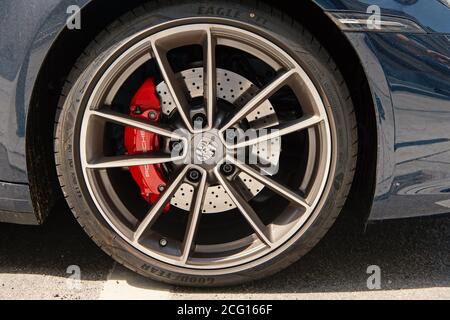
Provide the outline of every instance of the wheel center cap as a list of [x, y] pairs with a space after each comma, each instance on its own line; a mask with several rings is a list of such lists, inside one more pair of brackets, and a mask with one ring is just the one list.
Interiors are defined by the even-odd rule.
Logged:
[[193, 158], [195, 164], [204, 165], [213, 165], [218, 163], [223, 158], [224, 154], [224, 148], [222, 143], [217, 135], [211, 132], [207, 132], [194, 136], [192, 143], [193, 149]]
[[197, 145], [195, 152], [197, 159], [202, 162], [208, 161], [215, 157], [216, 154], [219, 148], [219, 147], [218, 143], [213, 140], [209, 137], [203, 137]]

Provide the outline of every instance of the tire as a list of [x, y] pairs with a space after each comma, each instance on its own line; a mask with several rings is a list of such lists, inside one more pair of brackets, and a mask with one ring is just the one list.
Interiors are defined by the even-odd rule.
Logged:
[[[198, 1], [175, 1], [171, 2], [150, 2], [128, 13], [106, 28], [86, 49], [75, 65], [67, 80], [60, 99], [56, 119], [55, 140], [54, 144], [57, 170], [61, 187], [68, 203], [79, 223], [96, 244], [114, 259], [128, 268], [144, 276], [163, 282], [175, 285], [188, 286], [213, 287], [239, 284], [272, 275], [287, 267], [303, 256], [314, 247], [334, 223], [345, 203], [353, 180], [357, 159], [357, 126], [350, 94], [342, 75], [331, 57], [322, 46], [311, 34], [295, 21], [275, 9], [260, 3], [253, 5], [231, 1], [216, 1], [212, 2]], [[138, 250], [126, 241], [107, 223], [90, 197], [86, 187], [86, 182], [80, 169], [78, 152], [81, 120], [90, 83], [94, 78], [98, 79], [99, 69], [110, 54], [128, 38], [148, 28], [158, 26], [164, 23], [181, 19], [194, 19], [200, 16], [205, 20], [212, 19], [257, 33], [278, 43], [298, 61], [312, 80], [325, 104], [332, 130], [333, 144], [329, 174], [322, 196], [316, 208], [300, 231], [273, 252], [247, 264], [242, 265], [237, 269], [220, 269], [211, 274], [198, 270], [177, 267], [149, 256]]]

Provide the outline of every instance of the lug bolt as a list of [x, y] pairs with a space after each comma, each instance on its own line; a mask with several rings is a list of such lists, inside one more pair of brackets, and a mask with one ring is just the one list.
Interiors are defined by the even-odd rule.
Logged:
[[235, 167], [233, 165], [229, 164], [224, 164], [223, 166], [222, 164], [221, 171], [227, 176], [229, 176], [234, 173], [235, 169]]
[[199, 171], [194, 169], [193, 169], [188, 172], [188, 179], [193, 182], [195, 182], [199, 181], [201, 175]]
[[206, 116], [203, 114], [199, 113], [199, 114], [194, 115], [193, 119], [194, 127], [197, 128], [204, 128], [206, 126], [207, 122]]
[[168, 243], [167, 239], [161, 238], [163, 239], [160, 239], [159, 243], [161, 247], [165, 247], [169, 244]]
[[229, 129], [227, 130], [226, 131], [226, 138], [228, 142], [233, 142], [235, 140], [236, 136], [236, 131], [233, 129]]
[[158, 117], [157, 113], [154, 111], [150, 111], [148, 115], [149, 120], [155, 121]]
[[158, 191], [161, 193], [165, 191], [166, 187], [165, 185], [161, 185], [158, 187]]
[[173, 156], [178, 156], [182, 154], [183, 148], [183, 144], [181, 142], [175, 141], [174, 142], [170, 142], [169, 147], [171, 152]]
[[172, 141], [174, 142], [170, 142], [170, 149], [176, 151], [181, 151], [182, 149], [182, 145], [181, 143], [177, 141]]

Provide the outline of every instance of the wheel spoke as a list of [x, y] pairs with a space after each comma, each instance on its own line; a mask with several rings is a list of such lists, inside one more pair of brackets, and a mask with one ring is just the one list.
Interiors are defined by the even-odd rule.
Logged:
[[236, 160], [229, 156], [226, 160], [235, 165], [243, 172], [247, 174], [267, 187], [276, 193], [290, 201], [307, 209], [311, 208], [305, 199], [301, 196], [282, 185], [267, 177], [263, 175], [251, 167]]
[[192, 126], [190, 117], [189, 112], [189, 105], [185, 94], [180, 84], [180, 81], [178, 81], [168, 60], [167, 55], [167, 50], [162, 46], [158, 46], [158, 41], [154, 40], [152, 43], [152, 50], [162, 76], [167, 86], [172, 97], [176, 107], [182, 119], [186, 126], [189, 131], [194, 132], [194, 128]]
[[175, 179], [168, 184], [168, 188], [162, 193], [157, 201], [140, 224], [134, 234], [134, 242], [138, 242], [141, 237], [146, 230], [151, 227], [160, 215], [163, 212], [164, 208], [171, 199], [177, 190], [181, 185], [184, 182], [186, 174], [189, 168], [186, 166], [177, 176]]
[[244, 217], [248, 222], [253, 229], [260, 240], [268, 246], [272, 248], [273, 243], [270, 239], [271, 237], [269, 228], [266, 226], [264, 224], [257, 214], [249, 204], [231, 184], [227, 179], [223, 178], [217, 168], [215, 174], [220, 183], [233, 201]]
[[264, 88], [252, 99], [229, 120], [221, 129], [221, 133], [223, 133], [237, 123], [242, 120], [264, 103], [268, 99], [286, 84], [297, 72], [295, 69], [288, 71], [283, 73], [272, 82]]
[[202, 178], [197, 187], [193, 200], [195, 197], [195, 201], [191, 208], [187, 225], [186, 235], [185, 235], [182, 246], [183, 252], [181, 258], [182, 263], [186, 264], [193, 249], [196, 236], [201, 216], [201, 211], [203, 204], [206, 192], [207, 182], [207, 172], [203, 170]]
[[127, 155], [108, 157], [103, 157], [97, 160], [92, 161], [86, 164], [86, 167], [90, 169], [101, 169], [120, 168], [160, 164], [175, 161], [180, 160], [184, 157], [173, 157], [169, 155], [158, 153], [153, 153], [151, 154], [145, 154]]
[[212, 34], [211, 29], [207, 29], [206, 34], [206, 38], [204, 46], [204, 51], [203, 55], [204, 59], [204, 96], [206, 107], [207, 118], [208, 124], [208, 129], [211, 129], [214, 125], [216, 109], [217, 90], [217, 86], [216, 84], [217, 80], [216, 59], [216, 40]]
[[110, 122], [139, 129], [150, 132], [169, 138], [181, 140], [185, 140], [182, 136], [172, 132], [167, 128], [160, 125], [149, 124], [147, 121], [117, 112], [110, 110], [93, 110], [89, 112], [91, 115], [102, 118]]
[[311, 116], [306, 116], [301, 118], [297, 120], [290, 121], [286, 123], [268, 129], [256, 130], [256, 137], [243, 141], [237, 143], [233, 145], [227, 145], [228, 148], [241, 148], [250, 146], [264, 142], [284, 136], [292, 133], [310, 128], [322, 122], [323, 118], [320, 116], [315, 115]]

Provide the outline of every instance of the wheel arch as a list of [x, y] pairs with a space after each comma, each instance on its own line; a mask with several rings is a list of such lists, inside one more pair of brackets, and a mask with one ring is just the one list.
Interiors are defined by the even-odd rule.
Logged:
[[[369, 217], [374, 199], [377, 184], [378, 138], [379, 127], [377, 123], [377, 113], [372, 91], [366, 72], [358, 54], [351, 42], [319, 5], [311, 1], [302, 1], [293, 18], [303, 24], [329, 53], [337, 65], [347, 83], [354, 106], [357, 120], [359, 141], [358, 150], [358, 158], [354, 181], [345, 207], [345, 211], [349, 213], [348, 218], [363, 226]], [[290, 13], [288, 4], [281, 2], [280, 10]]]
[[[85, 49], [104, 29], [108, 25], [128, 11], [141, 4], [145, 0], [128, 0], [126, 4], [101, 0], [78, 1], [86, 4], [81, 9], [81, 30], [69, 30], [65, 23], [66, 16], [61, 12], [61, 7], [55, 15], [59, 16], [60, 29], [46, 52], [34, 83], [27, 114], [26, 135], [25, 141], [28, 178], [32, 203], [36, 215], [40, 224], [45, 221], [54, 206], [63, 196], [57, 177], [53, 150], [54, 122], [59, 99], [66, 80], [74, 65]], [[99, 15], [98, 12], [108, 12], [108, 15]], [[52, 20], [49, 15], [48, 20]]]
[[[125, 5], [99, 0], [89, 2], [82, 10], [82, 31], [71, 31], [64, 26], [47, 53], [36, 80], [28, 112], [26, 136], [27, 165], [31, 195], [34, 208], [40, 222], [46, 219], [57, 200], [63, 197], [57, 178], [53, 153], [53, 140], [54, 120], [60, 95], [66, 79], [76, 61], [90, 42], [110, 23], [128, 11], [148, 1], [144, 0], [129, 0]], [[361, 212], [359, 216], [362, 220], [367, 218], [373, 199], [376, 181], [377, 131], [375, 109], [368, 81], [361, 63], [355, 50], [345, 36], [324, 12], [321, 8], [311, 1], [303, 1], [298, 4], [300, 8], [292, 18], [304, 25], [324, 46], [336, 62], [348, 85], [355, 106], [360, 138], [358, 162], [355, 179], [347, 205]], [[283, 2], [277, 6], [281, 12], [293, 12]], [[98, 15], [98, 12], [108, 12], [108, 15]], [[265, 5], [261, 2], [253, 5]], [[268, 4], [275, 5], [267, 1]]]

